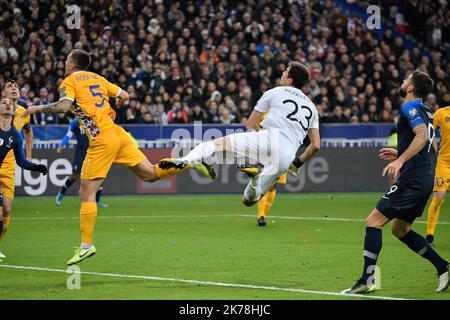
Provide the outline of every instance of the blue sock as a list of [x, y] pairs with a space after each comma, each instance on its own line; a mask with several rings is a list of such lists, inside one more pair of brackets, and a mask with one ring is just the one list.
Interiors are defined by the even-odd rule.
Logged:
[[375, 270], [372, 266], [376, 266], [378, 255], [380, 253], [382, 246], [382, 230], [377, 228], [370, 227], [366, 227], [366, 233], [364, 247], [364, 269], [362, 275], [360, 279], [361, 282], [367, 282], [368, 278], [373, 275]]
[[1, 219], [0, 222], [0, 236], [3, 230], [3, 219]]
[[400, 239], [404, 243], [412, 250], [424, 258], [428, 260], [433, 264], [437, 271], [439, 275], [445, 272], [447, 267], [448, 262], [444, 259], [427, 243], [426, 239], [417, 233], [412, 230], [410, 230], [407, 234]]

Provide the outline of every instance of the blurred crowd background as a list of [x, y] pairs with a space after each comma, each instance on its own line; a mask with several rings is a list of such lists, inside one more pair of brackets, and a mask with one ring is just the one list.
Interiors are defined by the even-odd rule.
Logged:
[[[435, 82], [434, 92], [425, 101], [433, 110], [450, 105], [450, 76], [449, 72], [450, 50], [449, 38], [450, 12], [447, 1], [422, 0], [400, 1], [347, 1], [349, 6], [376, 4], [381, 7], [383, 33], [379, 36], [368, 28], [359, 15], [347, 15], [339, 4], [346, 1], [278, 1], [249, 0], [245, 1], [224, 0], [220, 1], [110, 0], [64, 1], [30, 0], [0, 0], [0, 86], [8, 77], [16, 80], [21, 87], [21, 104], [43, 104], [58, 100], [58, 86], [64, 78], [64, 60], [73, 48], [89, 51], [93, 59], [90, 70], [99, 73], [128, 91], [131, 97], [118, 111], [118, 123], [190, 123], [197, 121], [228, 124], [245, 122], [256, 102], [263, 92], [277, 85], [279, 78], [291, 59], [306, 63], [311, 69], [312, 80], [305, 91], [317, 105], [322, 123], [343, 123], [394, 122], [401, 102], [398, 97], [397, 90], [405, 77], [415, 69], [420, 69], [430, 74]], [[81, 9], [81, 29], [69, 30], [66, 25], [66, 5], [77, 4]], [[34, 124], [49, 124], [68, 123], [71, 114], [63, 115], [34, 115]], [[412, 41], [413, 47], [407, 48], [404, 40]]]

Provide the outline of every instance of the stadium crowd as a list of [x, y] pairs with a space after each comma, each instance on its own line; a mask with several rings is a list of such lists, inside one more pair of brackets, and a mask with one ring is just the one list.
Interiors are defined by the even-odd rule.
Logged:
[[[424, 30], [413, 23], [406, 35], [415, 36], [415, 42], [429, 51], [429, 55], [422, 55], [419, 45], [411, 50], [406, 49], [402, 37], [395, 37], [391, 28], [387, 28], [382, 38], [378, 38], [360, 17], [348, 15], [332, 1], [311, 0], [307, 1], [229, 1], [101, 0], [73, 1], [81, 7], [81, 29], [70, 30], [66, 24], [68, 15], [62, 1], [36, 0], [0, 1], [0, 85], [8, 78], [15, 79], [22, 88], [21, 95], [23, 104], [40, 104], [58, 100], [58, 87], [64, 77], [64, 60], [73, 48], [88, 50], [93, 58], [91, 69], [127, 90], [132, 97], [119, 109], [117, 121], [121, 123], [190, 123], [196, 121], [212, 123], [243, 123], [262, 93], [275, 85], [289, 60], [301, 61], [311, 68], [312, 79], [306, 91], [317, 105], [322, 123], [394, 122], [400, 103], [396, 93], [406, 74], [417, 68], [428, 72], [435, 81], [435, 93], [428, 97], [426, 102], [433, 110], [450, 104], [449, 56], [446, 51], [449, 47], [448, 23], [450, 16], [446, 1], [420, 1], [421, 11], [434, 13], [420, 23], [424, 23]], [[46, 115], [32, 118], [35, 124], [68, 123], [68, 116]], [[390, 15], [388, 0], [382, 10]], [[406, 1], [412, 5], [419, 1]]]

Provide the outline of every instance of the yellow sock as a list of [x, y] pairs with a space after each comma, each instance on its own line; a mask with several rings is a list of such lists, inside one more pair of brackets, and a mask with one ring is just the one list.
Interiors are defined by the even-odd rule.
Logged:
[[80, 212], [80, 225], [82, 237], [82, 244], [93, 244], [93, 238], [94, 228], [96, 220], [97, 214], [97, 204], [94, 202], [82, 202]]
[[275, 198], [276, 194], [276, 189], [273, 189], [265, 194], [263, 198], [261, 198], [258, 202], [258, 219], [262, 216], [267, 217], [268, 212], [270, 209]]
[[265, 194], [258, 202], [258, 213], [257, 217], [258, 219], [262, 216], [266, 217], [266, 203], [267, 195], [269, 194]]
[[161, 179], [171, 177], [186, 171], [190, 169], [191, 168], [190, 166], [186, 166], [182, 169], [172, 168], [164, 169], [159, 166], [159, 164], [158, 162], [155, 166], [156, 175]]
[[265, 195], [267, 196], [266, 201], [266, 209], [265, 213], [267, 217], [267, 215], [275, 199], [276, 195], [276, 189], [274, 189], [270, 191]]
[[6, 232], [7, 232], [10, 221], [10, 216], [7, 217], [3, 216], [3, 229], [0, 235], [0, 241], [4, 239]]
[[440, 214], [440, 210], [443, 204], [444, 200], [433, 197], [432, 201], [429, 207], [428, 213], [427, 230], [426, 234], [434, 235], [437, 222]]

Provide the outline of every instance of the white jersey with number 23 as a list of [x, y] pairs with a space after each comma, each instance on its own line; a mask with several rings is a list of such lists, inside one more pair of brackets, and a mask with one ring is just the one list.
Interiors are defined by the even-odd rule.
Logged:
[[302, 144], [310, 128], [319, 128], [319, 119], [317, 110], [313, 102], [299, 89], [289, 86], [279, 86], [265, 92], [262, 97], [258, 100], [255, 110], [263, 113], [268, 112], [261, 124], [265, 129], [276, 129], [286, 137], [291, 142], [298, 147]]

